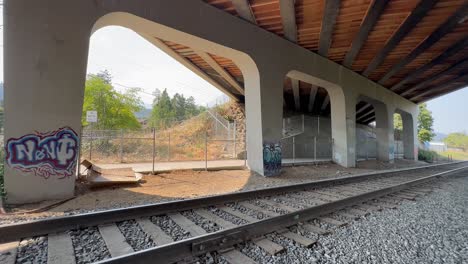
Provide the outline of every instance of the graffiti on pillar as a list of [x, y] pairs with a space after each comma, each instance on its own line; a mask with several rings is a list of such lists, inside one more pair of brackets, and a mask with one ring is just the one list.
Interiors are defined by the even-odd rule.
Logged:
[[9, 167], [28, 173], [33, 173], [37, 176], [48, 178], [52, 176], [58, 176], [58, 178], [65, 178], [73, 175], [76, 166], [79, 143], [78, 136], [74, 130], [68, 127], [64, 127], [52, 132], [28, 134], [18, 138], [11, 138], [7, 141], [6, 148], [6, 162]]
[[281, 147], [279, 143], [264, 143], [263, 146], [263, 155], [264, 175], [267, 176], [272, 176], [279, 175], [281, 171], [282, 154]]

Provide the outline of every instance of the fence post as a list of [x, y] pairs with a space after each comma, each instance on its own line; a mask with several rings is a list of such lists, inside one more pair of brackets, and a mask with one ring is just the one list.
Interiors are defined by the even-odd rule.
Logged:
[[90, 147], [89, 158], [90, 162], [92, 158], [92, 154], [93, 138], [93, 131], [90, 131]]
[[237, 131], [236, 127], [237, 129], [236, 121], [234, 121], [233, 135], [234, 145], [234, 159], [237, 159], [236, 153], [237, 155], [237, 151], [236, 147], [237, 147], [236, 143], [237, 135], [236, 137], [237, 133]]
[[296, 153], [295, 148], [295, 136], [293, 136], [292, 139], [292, 143], [293, 147], [292, 145], [293, 157], [293, 164], [294, 166]]
[[317, 161], [317, 136], [314, 136], [314, 161]]
[[155, 128], [152, 128], [153, 136], [152, 141], [153, 139], [152, 157], [152, 173], [154, 176], [155, 172], [155, 156], [156, 152], [155, 143]]
[[120, 162], [123, 163], [123, 144], [124, 138], [123, 133], [123, 129], [121, 129], [120, 134], [120, 147], [119, 152], [120, 158]]
[[208, 162], [207, 164], [208, 160], [207, 162], [208, 155], [207, 150], [208, 152], [207, 142], [208, 144], [208, 133], [206, 130], [205, 135], [205, 171], [209, 170], [208, 169]]
[[168, 161], [170, 161], [171, 155], [171, 147], [170, 149], [171, 141], [171, 135], [169, 130], [168, 135]]

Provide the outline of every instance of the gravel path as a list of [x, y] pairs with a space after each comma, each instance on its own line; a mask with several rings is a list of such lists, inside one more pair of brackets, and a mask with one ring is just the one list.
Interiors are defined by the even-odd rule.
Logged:
[[20, 244], [19, 244], [17, 256], [16, 263], [20, 264], [21, 263], [47, 263], [47, 243], [48, 245], [47, 237], [33, 237], [35, 238], [25, 239], [21, 240]]
[[131, 220], [129, 221], [125, 221], [117, 223], [118, 227], [128, 242], [135, 251], [139, 251], [157, 246], [150, 237], [143, 231], [135, 220]]
[[70, 233], [74, 247], [74, 250], [77, 264], [86, 263], [91, 263], [106, 259], [111, 257], [111, 256], [99, 231], [97, 227], [90, 227], [85, 229], [75, 230], [71, 231]]
[[444, 184], [441, 190], [437, 190], [429, 195], [415, 202], [405, 202], [396, 210], [385, 210], [379, 213], [373, 212], [366, 220], [354, 222], [349, 228], [338, 229], [332, 236], [323, 237], [319, 240], [324, 257], [319, 260], [320, 263], [454, 263], [468, 263], [468, 177], [456, 179]]
[[192, 237], [191, 236], [189, 232], [183, 229], [178, 225], [170, 218], [167, 216], [154, 216], [150, 218], [152, 222], [157, 225], [168, 235], [174, 239], [174, 241], [177, 241], [185, 239]]
[[[289, 239], [275, 233], [266, 236], [273, 241], [287, 248], [286, 252], [273, 256], [269, 255], [262, 249], [250, 242], [237, 245], [236, 248], [259, 263], [402, 263], [468, 263], [468, 177], [453, 179], [445, 183], [439, 183], [440, 187], [430, 194], [415, 201], [405, 201], [395, 210], [387, 209], [381, 212], [373, 212], [370, 216], [364, 217], [357, 221], [348, 220], [349, 226], [341, 228], [334, 228], [334, 233], [328, 236], [320, 236], [317, 244], [310, 248], [306, 248]], [[318, 237], [300, 228], [292, 227], [291, 231], [296, 232], [313, 239]], [[205, 256], [200, 259], [200, 263], [212, 263], [213, 259]], [[322, 222], [320, 226], [325, 227], [333, 227]]]

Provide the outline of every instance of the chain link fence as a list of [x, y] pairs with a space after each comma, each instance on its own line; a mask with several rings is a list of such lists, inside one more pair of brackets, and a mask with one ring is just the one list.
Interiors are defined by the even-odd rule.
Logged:
[[216, 121], [208, 119], [203, 125], [184, 124], [183, 122], [176, 126], [160, 130], [152, 128], [139, 130], [90, 130], [86, 129], [82, 131], [81, 146], [80, 154], [82, 159], [88, 159], [98, 163], [137, 163], [179, 161], [199, 161], [222, 160], [245, 158], [246, 155], [239, 155], [245, 153], [245, 136], [236, 131], [236, 123], [231, 121], [227, 127], [229, 131], [222, 132], [221, 125]]

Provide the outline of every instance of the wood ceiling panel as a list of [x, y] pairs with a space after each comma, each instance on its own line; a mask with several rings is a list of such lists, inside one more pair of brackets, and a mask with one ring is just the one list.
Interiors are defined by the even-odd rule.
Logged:
[[234, 15], [238, 16], [238, 15], [233, 5], [231, 0], [204, 0], [204, 2], [205, 2], [231, 14]]
[[362, 22], [372, 1], [370, 0], [364, 0], [360, 1], [352, 0], [344, 0], [341, 2], [341, 6], [339, 14], [336, 20], [335, 27], [333, 33], [332, 39], [332, 43], [328, 53], [328, 58], [329, 58], [336, 62], [342, 62], [346, 54], [350, 48], [355, 35], [356, 35], [360, 28]]
[[360, 72], [364, 71], [371, 61], [384, 46], [385, 44], [392, 36], [419, 2], [418, 0], [394, 0], [389, 3], [374, 28], [369, 35], [367, 40], [353, 63], [352, 68], [355, 71]]
[[298, 35], [298, 44], [310, 50], [317, 51], [320, 33], [323, 14], [323, 10], [325, 5], [324, 0], [296, 0], [296, 19]]
[[439, 0], [433, 8], [428, 13], [409, 33], [388, 55], [380, 66], [369, 75], [370, 79], [377, 81], [390, 70], [390, 68], [404, 58], [435, 30], [441, 25], [463, 4], [464, 0]]
[[251, 7], [257, 22], [259, 26], [265, 29], [281, 36], [283, 35], [283, 29], [281, 17], [280, 12], [279, 0], [250, 0]]

